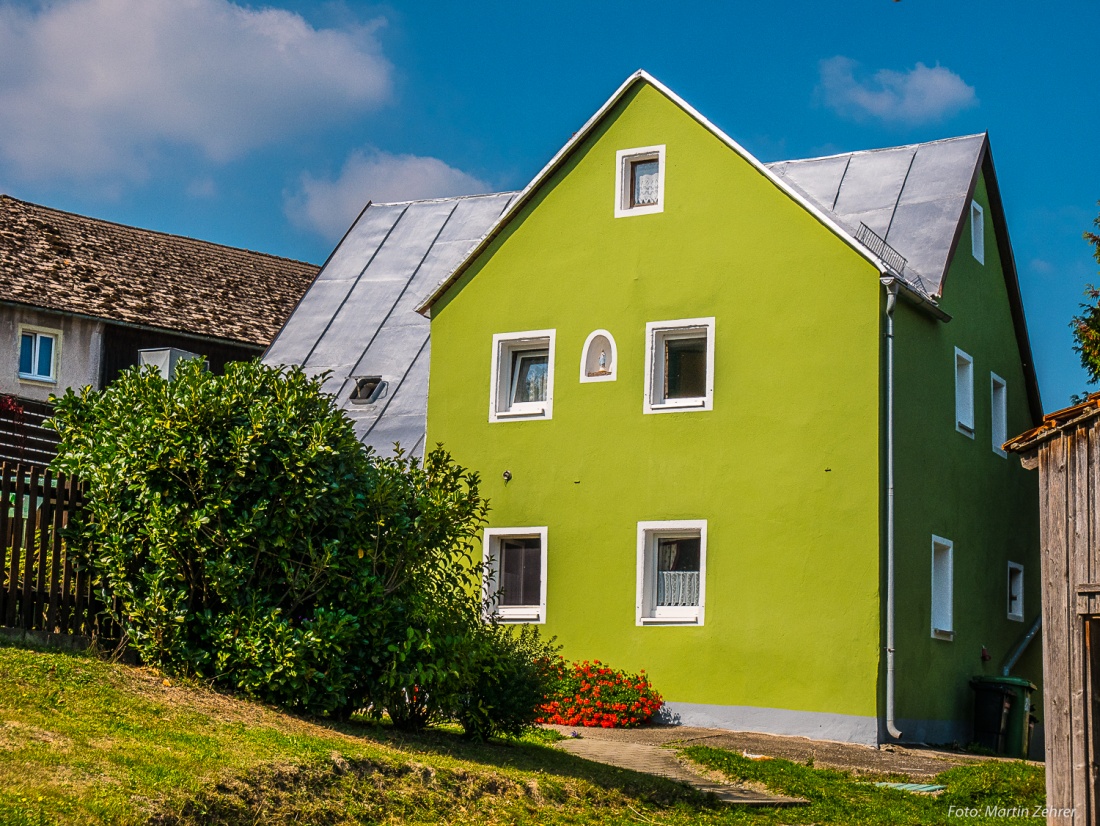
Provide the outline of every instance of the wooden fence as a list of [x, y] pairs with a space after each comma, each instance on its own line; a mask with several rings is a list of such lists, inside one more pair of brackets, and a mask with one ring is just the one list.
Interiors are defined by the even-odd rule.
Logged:
[[60, 634], [113, 636], [98, 615], [99, 609], [86, 568], [70, 556], [64, 536], [70, 517], [82, 506], [82, 491], [77, 481], [40, 466], [3, 462], [0, 466], [0, 549], [3, 553], [3, 577], [0, 581], [0, 626]]
[[52, 406], [47, 403], [9, 396], [0, 395], [0, 461], [47, 465], [55, 456], [59, 437], [54, 431], [46, 429], [43, 424], [53, 413]]

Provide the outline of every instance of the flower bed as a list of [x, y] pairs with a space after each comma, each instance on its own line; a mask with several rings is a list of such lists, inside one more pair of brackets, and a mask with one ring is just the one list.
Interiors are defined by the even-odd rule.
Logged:
[[562, 725], [614, 728], [619, 727], [635, 727], [648, 721], [663, 705], [662, 696], [654, 689], [643, 669], [638, 675], [610, 668], [598, 660], [571, 663], [561, 659], [552, 666], [556, 674], [556, 689], [540, 709], [541, 714], [537, 722]]

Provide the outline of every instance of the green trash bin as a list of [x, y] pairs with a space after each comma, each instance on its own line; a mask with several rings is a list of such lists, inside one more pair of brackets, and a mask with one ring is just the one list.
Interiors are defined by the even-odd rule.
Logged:
[[975, 693], [975, 741], [981, 745], [1011, 757], [1026, 759], [1030, 744], [1031, 722], [1031, 695], [1038, 687], [1025, 678], [1015, 677], [978, 676], [971, 679], [970, 684]]

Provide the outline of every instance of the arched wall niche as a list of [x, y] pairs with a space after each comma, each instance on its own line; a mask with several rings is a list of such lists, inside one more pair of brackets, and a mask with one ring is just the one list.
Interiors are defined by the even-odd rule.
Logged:
[[617, 363], [615, 342], [611, 333], [606, 330], [600, 329], [589, 334], [582, 349], [580, 372], [580, 382], [611, 381], [615, 380]]

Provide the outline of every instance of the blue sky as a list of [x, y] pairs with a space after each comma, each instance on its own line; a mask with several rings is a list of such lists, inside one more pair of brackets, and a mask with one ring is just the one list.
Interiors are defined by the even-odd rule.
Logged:
[[391, 4], [280, 2], [240, 5], [221, 0], [60, 0], [40, 3], [0, 1], [0, 190], [15, 197], [112, 220], [321, 263], [366, 200], [395, 200], [522, 187], [633, 70], [645, 67], [764, 162], [900, 144], [988, 130], [1016, 255], [1045, 408], [1054, 410], [1086, 386], [1067, 328], [1086, 282], [1100, 280], [1083, 234], [1100, 208], [1099, 105], [1091, 89], [1098, 75], [1094, 2], [1049, 4], [944, 0], [848, 0], [844, 3], [626, 2], [489, 3], [425, 2]]

